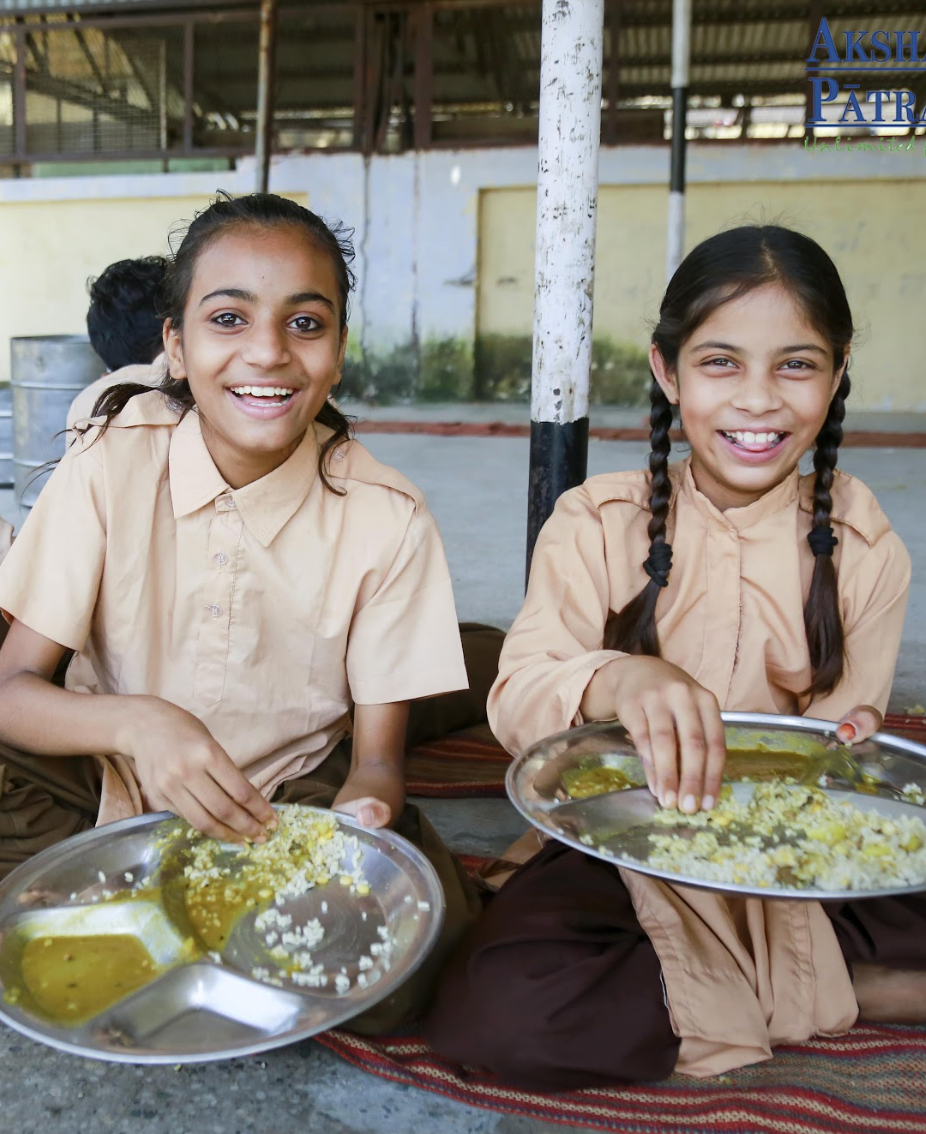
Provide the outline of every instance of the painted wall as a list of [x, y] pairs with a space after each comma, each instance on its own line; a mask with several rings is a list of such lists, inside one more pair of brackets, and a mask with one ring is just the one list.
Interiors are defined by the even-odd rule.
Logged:
[[[898, 180], [872, 183], [867, 181], [800, 183], [698, 183], [688, 193], [687, 247], [734, 224], [773, 221], [797, 228], [816, 239], [834, 258], [847, 290], [858, 332], [853, 365], [852, 408], [926, 411], [926, 375], [922, 362], [922, 348], [914, 329], [926, 299], [926, 227], [910, 222], [926, 205], [926, 181]], [[654, 186], [600, 186], [596, 265], [594, 335], [645, 350], [651, 326], [657, 317], [665, 280], [667, 190]], [[522, 336], [531, 334], [533, 302], [534, 189], [486, 190], [481, 198], [480, 249], [477, 327], [478, 335]]]
[[[536, 151], [527, 148], [432, 152], [365, 159], [355, 153], [276, 157], [270, 186], [355, 229], [357, 283], [348, 349], [354, 391], [386, 398], [518, 395], [529, 380], [535, 198]], [[691, 145], [689, 149], [688, 245], [743, 218], [782, 219], [811, 233], [827, 247], [843, 272], [863, 338], [856, 353], [856, 409], [926, 410], [926, 385], [919, 373], [920, 346], [913, 334], [926, 300], [926, 230], [918, 223], [926, 204], [926, 153], [807, 151], [797, 142], [779, 146]], [[86, 304], [86, 279], [116, 259], [164, 249], [169, 226], [205, 204], [217, 187], [247, 193], [255, 183], [253, 165], [243, 161], [236, 171], [0, 181], [0, 382], [8, 375], [7, 339], [13, 335], [81, 332]], [[624, 388], [604, 381], [626, 372], [636, 387], [645, 381], [638, 364], [663, 287], [668, 152], [663, 147], [621, 147], [602, 150], [595, 330], [599, 345], [592, 379], [605, 391]]]

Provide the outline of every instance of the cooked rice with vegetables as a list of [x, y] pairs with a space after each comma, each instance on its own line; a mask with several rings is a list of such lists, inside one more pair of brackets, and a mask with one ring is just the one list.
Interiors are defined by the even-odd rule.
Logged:
[[815, 788], [779, 783], [757, 784], [749, 803], [738, 803], [728, 784], [713, 811], [690, 814], [661, 809], [654, 818], [654, 825], [678, 830], [648, 835], [652, 849], [646, 861], [648, 866], [705, 881], [758, 887], [858, 891], [926, 883], [926, 824], [916, 816], [891, 817], [860, 809], [847, 802], [839, 802]]
[[[294, 804], [277, 809], [278, 826], [264, 843], [247, 844], [230, 857], [228, 844], [194, 833], [192, 849], [180, 881], [190, 919], [204, 941], [222, 947], [231, 924], [248, 911], [258, 911], [253, 926], [262, 936], [269, 964], [255, 966], [250, 973], [255, 979], [280, 987], [286, 979], [301, 987], [330, 988], [344, 995], [355, 983], [345, 968], [330, 974], [314, 955], [325, 939], [325, 927], [320, 917], [314, 917], [300, 925], [283, 909], [288, 899], [294, 899], [315, 888], [334, 882], [361, 899], [371, 892], [362, 870], [363, 849], [357, 837], [343, 831], [334, 813], [313, 811]], [[356, 963], [355, 984], [364, 988], [378, 980], [390, 967], [393, 940], [385, 926], [377, 926], [378, 939]], [[188, 827], [176, 827], [171, 836], [191, 837]], [[328, 902], [320, 903], [322, 917], [328, 912]], [[210, 935], [218, 935], [218, 940], [209, 942]]]

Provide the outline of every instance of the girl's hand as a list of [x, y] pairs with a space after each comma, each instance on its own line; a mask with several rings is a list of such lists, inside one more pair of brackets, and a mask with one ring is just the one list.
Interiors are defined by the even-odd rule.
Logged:
[[272, 807], [245, 777], [199, 719], [192, 714], [160, 698], [145, 696], [134, 698], [136, 711], [120, 745], [120, 750], [134, 759], [139, 780], [147, 802], [154, 810], [170, 810], [185, 819], [197, 830], [223, 841], [265, 841], [267, 830], [276, 827], [276, 816]]
[[356, 817], [363, 827], [378, 828], [388, 826], [402, 811], [405, 801], [404, 774], [394, 761], [369, 761], [351, 771], [332, 804], [332, 810]]
[[[643, 656], [617, 658], [597, 672], [581, 704], [585, 719], [607, 719], [614, 716], [625, 726], [642, 760], [648, 786], [663, 807], [694, 813], [701, 807], [710, 811], [719, 795], [726, 754], [724, 729], [716, 697], [681, 669], [661, 659]], [[603, 708], [607, 702], [611, 712], [594, 713], [594, 707]]]
[[877, 709], [867, 705], [862, 705], [854, 708], [842, 717], [836, 731], [836, 737], [843, 743], [848, 746], [865, 740], [879, 730], [883, 721], [883, 716]]

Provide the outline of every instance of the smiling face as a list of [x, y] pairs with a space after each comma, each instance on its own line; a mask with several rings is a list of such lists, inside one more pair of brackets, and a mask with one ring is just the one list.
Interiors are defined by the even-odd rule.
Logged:
[[768, 284], [720, 306], [683, 342], [675, 371], [669, 370], [655, 345], [649, 351], [653, 373], [671, 403], [679, 405], [684, 429], [692, 450], [691, 469], [697, 487], [720, 511], [753, 503], [789, 476], [804, 453], [814, 445], [845, 365], [835, 367], [832, 347], [820, 332], [807, 324], [805, 317], [786, 289]]
[[184, 309], [182, 329], [165, 323], [164, 340], [172, 377], [188, 381], [200, 415], [204, 441], [220, 473], [233, 488], [241, 487], [271, 472], [293, 454], [340, 376], [348, 330], [342, 328], [337, 283], [331, 258], [304, 230], [288, 225], [269, 228], [250, 225], [232, 229], [208, 244], [196, 261]]

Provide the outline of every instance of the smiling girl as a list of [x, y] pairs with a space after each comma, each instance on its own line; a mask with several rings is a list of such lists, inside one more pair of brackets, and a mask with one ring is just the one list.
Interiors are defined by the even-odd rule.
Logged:
[[[650, 472], [598, 476], [561, 496], [536, 545], [525, 604], [506, 640], [488, 714], [499, 739], [515, 755], [550, 734], [588, 721], [617, 719], [627, 728], [642, 758], [649, 786], [667, 808], [710, 809], [718, 795], [726, 752], [720, 709], [810, 716], [839, 722], [844, 742], [873, 734], [887, 705], [901, 634], [910, 575], [909, 557], [866, 486], [835, 470], [847, 394], [852, 321], [842, 282], [829, 256], [809, 238], [778, 227], [744, 227], [718, 235], [692, 250], [669, 284], [652, 339]], [[926, 899], [872, 899], [834, 904], [733, 898], [636, 875], [551, 841], [504, 886], [462, 946], [444, 980], [428, 1030], [437, 1051], [468, 1064], [483, 1064], [515, 1084], [546, 1090], [686, 1073], [707, 1076], [768, 1057], [776, 1044], [845, 1031], [857, 1017], [901, 1022], [926, 1018]], [[679, 407], [691, 457], [669, 465], [673, 408]], [[812, 447], [814, 474], [801, 477], [798, 461]]]
[[[408, 701], [467, 687], [450, 579], [437, 528], [416, 488], [349, 438], [348, 422], [328, 398], [341, 373], [346, 345], [351, 246], [308, 210], [277, 196], [220, 199], [193, 221], [170, 266], [164, 339], [168, 369], [159, 389], [120, 385], [101, 398], [98, 413], [51, 476], [0, 571], [0, 604], [11, 625], [0, 655], [0, 876], [41, 848], [96, 823], [167, 808], [217, 839], [263, 839], [275, 820], [269, 800], [331, 806], [375, 827], [389, 824], [424, 850], [440, 874], [448, 903], [444, 934], [432, 959], [404, 990], [360, 1021], [366, 1031], [396, 1024], [419, 1001], [442, 954], [475, 912], [475, 900], [457, 865], [416, 809], [405, 805], [403, 767]], [[63, 690], [50, 682], [65, 649], [76, 651]]]

